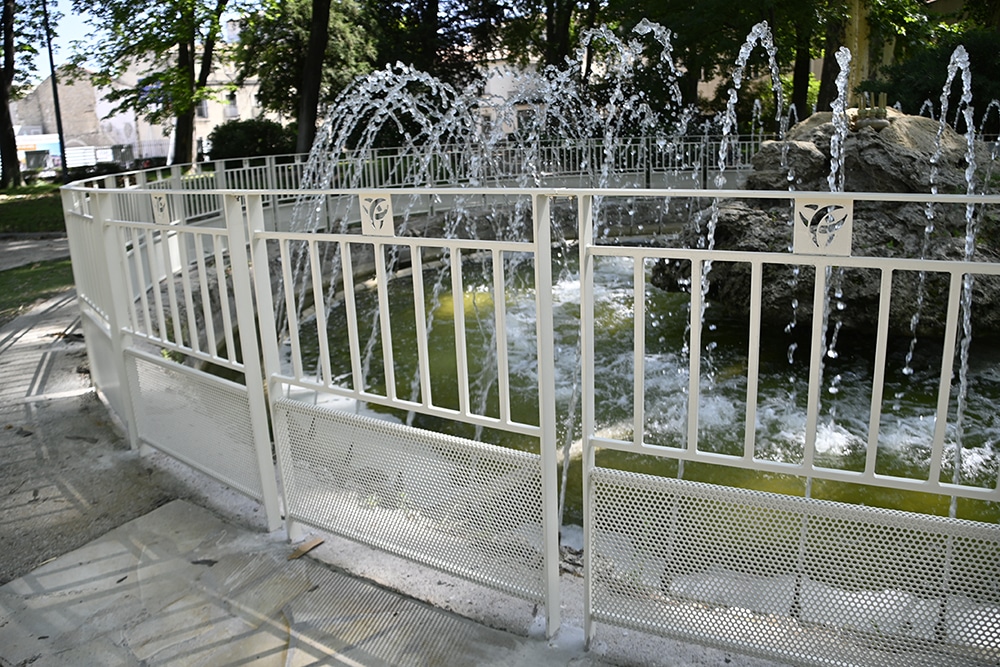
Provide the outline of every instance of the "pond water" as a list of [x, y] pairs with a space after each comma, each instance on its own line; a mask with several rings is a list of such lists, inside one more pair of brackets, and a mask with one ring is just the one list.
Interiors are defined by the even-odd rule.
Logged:
[[[933, 436], [943, 342], [922, 336], [914, 350], [910, 374], [904, 371], [911, 338], [890, 340], [878, 442], [877, 473], [926, 479]], [[597, 431], [602, 436], [626, 440], [632, 439], [633, 335], [633, 268], [631, 259], [606, 258], [595, 265], [595, 398]], [[687, 423], [689, 294], [660, 291], [646, 283], [645, 443], [670, 447], [683, 446]], [[793, 462], [801, 461], [806, 420], [809, 321], [799, 321], [795, 327], [767, 327], [762, 332], [755, 440], [756, 458]], [[875, 337], [846, 331], [839, 334], [835, 357], [826, 359], [817, 447], [819, 465], [838, 469], [863, 470], [866, 458]], [[743, 451], [747, 371], [748, 321], [710, 306], [705, 313], [698, 448], [736, 456]], [[981, 333], [973, 339], [959, 478], [963, 484], [992, 487], [996, 484], [1000, 442], [1000, 338]], [[565, 523], [582, 523], [579, 408], [571, 407], [579, 372], [579, 277], [571, 264], [563, 267], [554, 288], [556, 345], [557, 399], [560, 447], [567, 438], [574, 443], [566, 495]], [[533, 287], [529, 276], [511, 282], [506, 295], [512, 408], [515, 420], [537, 424], [536, 336]], [[466, 328], [469, 333], [470, 386], [489, 415], [499, 414], [495, 377], [495, 355], [489, 353], [493, 322], [493, 296], [489, 281], [490, 267], [472, 256], [464, 262]], [[447, 270], [425, 274], [426, 312], [433, 312], [429, 338], [432, 395], [436, 406], [457, 407], [454, 303]], [[947, 516], [949, 497], [814, 479], [810, 491], [812, 497]], [[417, 363], [412, 286], [410, 279], [396, 279], [389, 292], [397, 393], [414, 397]], [[685, 479], [798, 495], [806, 492], [803, 478], [689, 462], [682, 467]], [[424, 416], [396, 413], [396, 418], [420, 427], [537, 452], [538, 444], [518, 436]], [[356, 293], [361, 340], [370, 340], [366, 362], [370, 390], [384, 393], [380, 343], [370, 334], [377, 325], [374, 291]], [[601, 449], [596, 457], [599, 466], [670, 476], [679, 474], [676, 460]], [[958, 517], [993, 522], [1000, 520], [999, 503], [958, 499]], [[953, 394], [941, 480], [951, 481], [953, 475], [955, 398]], [[330, 341], [346, 340], [346, 311], [341, 303], [328, 314]], [[346, 346], [331, 345], [334, 377], [350, 378], [351, 364]], [[315, 327], [303, 327], [314, 335], [302, 345], [316, 349]], [[315, 364], [315, 351], [303, 361]]]

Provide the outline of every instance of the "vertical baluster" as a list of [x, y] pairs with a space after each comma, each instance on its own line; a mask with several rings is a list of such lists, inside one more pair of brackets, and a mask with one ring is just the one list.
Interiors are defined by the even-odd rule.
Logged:
[[284, 292], [286, 320], [288, 327], [293, 377], [298, 380], [302, 380], [304, 376], [302, 362], [301, 344], [300, 340], [297, 304], [295, 298], [294, 290], [295, 286], [288, 246], [288, 239], [280, 239], [279, 244], [279, 251], [281, 260], [282, 280]]
[[633, 379], [633, 442], [637, 447], [641, 447], [644, 441], [645, 421], [644, 406], [645, 394], [645, 266], [642, 256], [634, 256], [633, 261], [633, 363], [634, 370]]
[[323, 384], [332, 387], [331, 366], [327, 321], [326, 316], [327, 311], [322, 279], [322, 270], [316, 240], [310, 239], [308, 244], [312, 283], [312, 289], [315, 317], [319, 347], [319, 368]]
[[195, 257], [198, 281], [200, 288], [203, 315], [204, 319], [203, 327], [206, 333], [208, 349], [213, 358], [218, 355], [218, 345], [215, 333], [215, 322], [212, 310], [212, 302], [208, 282], [208, 274], [205, 259], [206, 251], [203, 243], [204, 235], [201, 231], [193, 235]]
[[427, 320], [423, 279], [423, 271], [421, 247], [414, 242], [410, 247], [413, 291], [415, 332], [418, 360], [419, 381], [421, 396], [420, 401], [423, 406], [428, 407], [433, 405], [431, 387], [429, 345], [426, 321]]
[[218, 284], [220, 308], [222, 314], [226, 344], [226, 359], [231, 363], [238, 365], [239, 361], [235, 346], [228, 281], [224, 251], [225, 237], [218, 236], [214, 238], [215, 271]]
[[891, 269], [881, 270], [879, 311], [871, 396], [868, 439], [864, 475], [870, 481], [874, 481], [880, 426], [880, 420], [885, 378], [888, 334], [893, 273]]
[[760, 341], [762, 294], [762, 262], [756, 259], [751, 264], [750, 317], [748, 335], [748, 349], [747, 388], [744, 425], [744, 460], [748, 463], [753, 460], [755, 452], [755, 431], [758, 391], [760, 354]]

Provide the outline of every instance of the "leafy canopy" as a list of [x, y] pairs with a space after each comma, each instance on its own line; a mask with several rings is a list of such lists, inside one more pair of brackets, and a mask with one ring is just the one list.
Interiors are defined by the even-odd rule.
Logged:
[[[267, 109], [293, 117], [298, 113], [306, 67], [307, 50], [312, 17], [311, 0], [266, 0], [258, 10], [245, 14], [241, 21], [240, 38], [233, 55], [239, 70], [239, 84], [255, 78], [259, 86], [258, 101]], [[328, 43], [323, 61], [320, 104], [329, 103], [355, 77], [370, 71], [376, 54], [374, 39], [359, 6], [352, 0], [332, 2], [327, 30]]]
[[[107, 96], [108, 101], [115, 102], [117, 111], [130, 109], [142, 114], [153, 124], [162, 123], [183, 113], [191, 113], [202, 100], [211, 98], [225, 91], [196, 85], [195, 65], [206, 44], [217, 44], [221, 31], [222, 16], [225, 11], [238, 11], [242, 6], [222, 0], [74, 0], [74, 9], [87, 13], [96, 37], [85, 46], [76, 43], [75, 63], [81, 66], [94, 65], [96, 69], [91, 76], [93, 84], [113, 89]], [[130, 68], [141, 73], [135, 86], [122, 85]]]

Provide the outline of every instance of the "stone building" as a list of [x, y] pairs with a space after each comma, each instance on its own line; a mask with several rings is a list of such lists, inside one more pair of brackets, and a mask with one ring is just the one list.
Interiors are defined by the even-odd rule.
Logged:
[[[154, 125], [133, 111], [114, 112], [114, 104], [107, 100], [108, 89], [95, 86], [85, 71], [64, 67], [59, 70], [58, 90], [68, 166], [73, 167], [114, 161], [129, 167], [133, 162], [170, 160], [172, 147], [172, 124]], [[30, 150], [18, 150], [24, 167], [37, 168], [41, 162], [50, 167], [58, 166], [58, 152], [49, 151], [48, 159], [36, 154], [44, 151], [34, 149], [58, 144], [52, 81], [50, 75], [24, 98], [10, 104], [19, 146]], [[196, 110], [195, 145], [207, 152], [207, 138], [215, 127], [230, 120], [254, 118], [265, 113], [256, 100], [257, 86], [255, 80], [237, 87], [235, 69], [222, 63], [215, 68], [209, 81], [209, 86], [218, 90], [216, 99], [203, 101]], [[123, 87], [135, 87], [142, 74], [140, 65], [129, 69], [114, 85]]]

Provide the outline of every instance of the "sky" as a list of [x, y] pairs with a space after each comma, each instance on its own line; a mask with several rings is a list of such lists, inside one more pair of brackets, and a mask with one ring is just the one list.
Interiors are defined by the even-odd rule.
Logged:
[[[57, 66], [68, 61], [72, 53], [70, 43], [75, 40], [83, 39], [91, 31], [85, 23], [82, 17], [73, 11], [71, 0], [58, 0], [58, 10], [63, 14], [63, 18], [52, 26], [57, 35], [53, 41], [54, 51], [54, 59]], [[49, 74], [48, 58], [44, 43], [36, 45], [40, 53], [40, 57], [36, 64], [39, 73], [43, 78]]]

